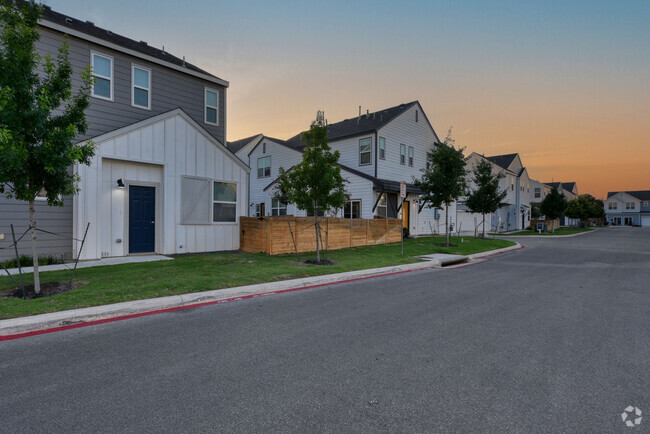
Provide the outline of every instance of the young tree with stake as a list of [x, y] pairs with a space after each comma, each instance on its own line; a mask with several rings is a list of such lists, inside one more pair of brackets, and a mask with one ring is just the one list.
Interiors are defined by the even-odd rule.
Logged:
[[89, 67], [82, 72], [80, 88], [73, 94], [71, 84], [73, 72], [68, 56], [68, 45], [63, 41], [55, 61], [48, 55], [43, 59], [35, 50], [35, 42], [39, 40], [37, 25], [42, 13], [42, 6], [32, 2], [15, 3], [9, 0], [0, 0], [0, 20], [2, 24], [0, 31], [0, 193], [6, 193], [7, 197], [29, 202], [29, 222], [31, 234], [35, 293], [40, 293], [36, 239], [35, 199], [39, 193], [44, 192], [49, 206], [63, 206], [62, 196], [77, 193], [78, 176], [69, 172], [74, 163], [89, 164], [94, 152], [93, 142], [75, 143], [75, 138], [86, 133], [87, 127], [85, 116], [90, 90], [94, 80]]
[[492, 172], [492, 164], [482, 158], [473, 170], [473, 180], [476, 187], [469, 195], [466, 201], [467, 208], [473, 213], [478, 213], [482, 214], [483, 220], [482, 219], [483, 232], [482, 237], [485, 238], [485, 214], [490, 214], [496, 212], [499, 207], [502, 206], [502, 202], [507, 194], [507, 190], [499, 190], [499, 181], [506, 176], [501, 172], [494, 174]]
[[423, 194], [421, 199], [428, 203], [435, 208], [445, 207], [445, 215], [446, 245], [450, 246], [449, 206], [461, 196], [466, 193], [466, 161], [463, 154], [464, 148], [454, 148], [455, 141], [451, 136], [451, 128], [444, 142], [435, 146], [427, 155], [428, 166], [422, 170], [422, 177], [415, 180], [415, 185], [419, 187]]
[[294, 203], [298, 209], [305, 210], [309, 214], [313, 214], [316, 240], [317, 263], [320, 263], [320, 224], [318, 218], [319, 214], [344, 206], [347, 200], [344, 188], [345, 181], [341, 174], [341, 169], [338, 163], [340, 155], [338, 151], [332, 152], [328, 144], [327, 129], [322, 111], [318, 111], [316, 118], [312, 123], [310, 129], [302, 134], [302, 139], [306, 145], [301, 162], [286, 172], [281, 166], [276, 192], [284, 201]]

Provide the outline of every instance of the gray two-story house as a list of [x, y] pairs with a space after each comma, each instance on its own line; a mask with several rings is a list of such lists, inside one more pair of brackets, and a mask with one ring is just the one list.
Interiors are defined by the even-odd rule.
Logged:
[[[239, 216], [247, 214], [248, 166], [225, 147], [226, 127], [226, 103], [228, 82], [165, 51], [98, 27], [92, 23], [58, 13], [45, 6], [43, 18], [39, 24], [40, 39], [36, 47], [40, 55], [55, 54], [66, 36], [74, 73], [73, 90], [78, 89], [82, 70], [90, 64], [95, 79], [89, 106], [86, 112], [89, 128], [87, 134], [77, 140], [92, 140], [97, 148], [91, 166], [80, 165], [72, 168], [81, 178], [79, 195], [64, 198], [65, 206], [60, 208], [50, 207], [42, 200], [36, 208], [37, 227], [58, 235], [39, 232], [39, 255], [58, 255], [68, 260], [75, 257], [88, 224], [88, 234], [79, 258], [90, 259], [146, 253], [169, 254], [239, 249]], [[0, 196], [0, 248], [10, 244], [10, 223], [21, 233], [28, 225], [27, 204]], [[19, 243], [21, 253], [31, 254], [28, 242]], [[11, 257], [11, 250], [0, 249], [0, 259]]]

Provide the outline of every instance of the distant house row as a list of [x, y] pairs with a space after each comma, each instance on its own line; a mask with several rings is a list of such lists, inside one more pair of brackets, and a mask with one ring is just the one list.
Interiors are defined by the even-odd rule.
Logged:
[[642, 191], [620, 191], [608, 192], [606, 201], [604, 202], [606, 217], [609, 223], [613, 225], [638, 226], [650, 227], [650, 190]]

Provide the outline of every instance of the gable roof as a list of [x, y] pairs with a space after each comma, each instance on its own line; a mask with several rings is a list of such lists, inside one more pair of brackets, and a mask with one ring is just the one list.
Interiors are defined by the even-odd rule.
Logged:
[[490, 161], [499, 166], [507, 170], [517, 156], [517, 152], [512, 154], [508, 154], [492, 156], [485, 157]]
[[575, 187], [576, 183], [574, 182], [562, 182], [562, 186], [565, 190], [570, 191], [572, 192]]
[[[195, 73], [191, 75], [201, 75], [205, 78], [227, 87], [228, 82], [163, 50], [149, 46], [145, 41], [137, 41], [96, 26], [91, 21], [82, 21], [52, 10], [50, 6], [43, 5], [43, 16], [39, 24], [65, 33], [69, 33], [74, 36], [79, 36], [77, 33], [85, 35], [112, 45], [136, 52], [151, 58], [156, 59], [158, 63], [172, 67], [178, 70]], [[19, 1], [18, 4], [23, 3]]]
[[[619, 191], [627, 194], [639, 200], [646, 201], [650, 201], [650, 190], [644, 190], [642, 191]], [[607, 197], [608, 198], [615, 195], [619, 192], [615, 191], [616, 192], [608, 192]]]
[[[410, 108], [419, 103], [417, 100], [412, 102], [403, 104], [360, 116], [327, 125], [328, 137], [329, 141], [334, 141], [370, 133], [375, 132], [403, 113]], [[306, 144], [301, 140], [302, 132], [285, 141], [287, 145], [297, 150], [303, 150]]]
[[89, 139], [97, 143], [105, 141], [115, 137], [123, 135], [146, 126], [175, 116], [179, 116], [204, 135], [208, 141], [212, 143], [218, 148], [222, 150], [232, 158], [234, 162], [244, 169], [248, 174], [250, 171], [250, 167], [238, 157], [229, 149], [220, 142], [201, 125], [190, 116], [181, 108], [176, 108], [165, 112], [161, 113], [108, 132], [100, 134]]
[[260, 139], [263, 138], [263, 134], [257, 134], [252, 136], [234, 141], [227, 142], [227, 147], [234, 153], [236, 153], [248, 144], [255, 139], [259, 137]]
[[552, 188], [560, 189], [562, 183], [558, 182], [551, 182], [549, 183], [543, 183], [546, 185]]

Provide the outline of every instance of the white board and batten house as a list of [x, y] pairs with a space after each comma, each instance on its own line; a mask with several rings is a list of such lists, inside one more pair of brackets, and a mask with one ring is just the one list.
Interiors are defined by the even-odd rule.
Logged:
[[[362, 115], [327, 125], [329, 145], [333, 151], [339, 151], [343, 178], [347, 180], [346, 191], [350, 199], [346, 206], [335, 215], [342, 217], [370, 219], [377, 218], [402, 218], [404, 227], [413, 235], [429, 235], [433, 232], [444, 233], [445, 211], [434, 209], [420, 200], [421, 192], [414, 184], [414, 180], [422, 175], [421, 169], [426, 168], [427, 154], [440, 141], [437, 135], [418, 101], [408, 103]], [[304, 216], [305, 212], [297, 209], [293, 204], [283, 204], [274, 198], [274, 189], [280, 166], [287, 170], [301, 161], [305, 145], [300, 133], [286, 140], [259, 135], [229, 143], [228, 147], [250, 163], [250, 200], [248, 212], [250, 216], [295, 215]], [[403, 207], [399, 195], [401, 181], [406, 181], [408, 194]], [[455, 226], [455, 203], [450, 208], [450, 225]]]
[[[74, 233], [77, 240], [83, 236], [86, 222], [92, 222], [80, 259], [121, 256], [140, 252], [166, 254], [235, 250], [239, 248], [239, 216], [246, 215], [248, 166], [238, 159], [180, 108], [94, 138], [98, 150], [90, 166], [78, 165], [76, 169], [83, 187], [74, 203]], [[145, 221], [141, 225], [139, 219], [149, 219], [153, 225]], [[137, 233], [148, 230], [150, 234]]]
[[[55, 237], [39, 232], [39, 254], [60, 256], [67, 260], [74, 259], [81, 246], [79, 241], [90, 223], [80, 259], [94, 259], [143, 253], [172, 254], [239, 249], [239, 217], [247, 215], [248, 166], [226, 147], [226, 102], [228, 82], [162, 49], [114, 33], [86, 21], [63, 15], [46, 6], [38, 28], [40, 39], [35, 46], [39, 54], [55, 56], [62, 41], [67, 40], [73, 72], [73, 93], [80, 87], [82, 70], [91, 65], [95, 80], [86, 114], [89, 131], [77, 141], [92, 140], [96, 146], [96, 154], [90, 166], [79, 165], [73, 168], [80, 177], [79, 195], [63, 198], [65, 205], [61, 209], [39, 205], [36, 218], [40, 228], [64, 235]], [[27, 204], [0, 196], [0, 234], [13, 222], [27, 219]], [[30, 255], [29, 243], [19, 252]], [[7, 250], [0, 249], [0, 259]]]

